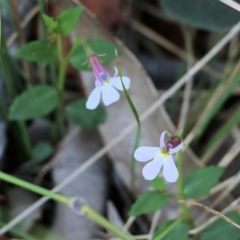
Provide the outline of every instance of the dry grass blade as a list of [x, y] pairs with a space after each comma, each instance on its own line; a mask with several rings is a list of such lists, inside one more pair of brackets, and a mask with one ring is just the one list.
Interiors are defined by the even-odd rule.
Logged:
[[209, 112], [218, 101], [221, 96], [225, 91], [226, 89], [232, 82], [236, 77], [240, 70], [240, 62], [238, 62], [238, 63], [234, 69], [234, 70], [230, 76], [224, 84], [221, 84], [215, 92], [214, 94], [206, 106], [198, 121], [195, 125], [191, 131], [187, 136], [185, 140], [185, 144], [189, 145], [199, 132], [199, 127], [205, 119], [209, 113]]
[[198, 206], [215, 215], [218, 217], [219, 217], [230, 223], [236, 227], [240, 229], [240, 225], [233, 221], [229, 218], [227, 217], [223, 214], [207, 206], [197, 202], [190, 200], [178, 200], [178, 202], [183, 203], [187, 203], [193, 205]]
[[237, 4], [239, 3], [232, 1], [234, 0], [219, 0], [229, 6], [238, 11], [240, 11], [240, 4]]
[[[218, 216], [215, 216], [211, 218], [210, 219], [200, 226], [196, 228], [189, 231], [189, 234], [197, 234], [207, 227], [208, 226], [214, 222], [218, 219]], [[240, 201], [240, 197], [235, 200], [228, 206], [223, 210], [221, 214], [224, 213], [228, 212], [232, 210], [238, 205], [239, 205]]]
[[[136, 20], [132, 20], [131, 23], [131, 27], [145, 36], [154, 42], [158, 44], [169, 51], [170, 52], [177, 56], [181, 59], [186, 60], [187, 58], [187, 53], [177, 46], [165, 38], [155, 32], [143, 24]], [[221, 76], [221, 73], [217, 72], [218, 71], [212, 69], [207, 66], [204, 66], [202, 70], [209, 74], [210, 74], [215, 77], [218, 78]], [[197, 59], [193, 59], [194, 63], [198, 62], [197, 61]]]

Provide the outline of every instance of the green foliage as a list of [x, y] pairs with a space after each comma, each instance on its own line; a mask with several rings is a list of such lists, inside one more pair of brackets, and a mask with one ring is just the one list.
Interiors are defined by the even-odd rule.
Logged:
[[59, 34], [63, 36], [68, 36], [74, 29], [80, 18], [82, 12], [84, 8], [83, 6], [79, 6], [77, 7], [68, 9], [56, 17], [56, 19], [55, 19], [44, 14], [43, 15], [43, 19], [46, 26], [48, 30], [48, 32], [53, 33]]
[[191, 172], [184, 178], [183, 185], [183, 189], [185, 196], [189, 197], [190, 198], [199, 198], [203, 196], [208, 194], [211, 188], [215, 186], [218, 182], [220, 178], [224, 171], [224, 169], [220, 167], [214, 166], [209, 166], [211, 167], [201, 168], [197, 169]]
[[48, 64], [56, 62], [58, 57], [57, 53], [57, 49], [55, 45], [52, 44], [48, 41], [44, 40], [36, 40], [38, 41], [33, 41], [23, 46], [16, 54], [17, 57], [22, 58], [26, 60], [39, 63]]
[[56, 31], [58, 27], [58, 22], [56, 20], [51, 17], [48, 16], [44, 14], [42, 16], [45, 24], [49, 32], [52, 33]]
[[157, 177], [151, 181], [151, 184], [155, 190], [164, 191], [167, 189], [167, 186], [163, 179], [164, 178]]
[[[103, 65], [108, 65], [114, 58], [115, 60], [115, 50], [116, 48], [119, 54], [121, 52], [118, 48], [118, 46], [110, 42], [104, 41], [106, 40], [96, 39], [90, 39], [92, 40], [87, 40], [86, 43], [96, 54], [101, 55], [100, 58]], [[71, 63], [74, 68], [81, 70], [86, 70], [86, 71], [91, 69], [89, 63], [85, 64], [87, 60], [87, 58], [86, 54], [82, 45], [79, 45], [78, 47], [72, 56], [70, 60]]]
[[52, 147], [49, 143], [50, 142], [43, 141], [41, 142], [39, 142], [35, 147], [34, 145], [33, 153], [34, 151], [34, 156], [36, 160], [41, 161], [45, 160], [50, 157], [53, 153], [53, 151], [54, 151]]
[[193, 26], [196, 27], [208, 30], [214, 30], [219, 31], [226, 30], [235, 24], [240, 20], [240, 16], [238, 11], [234, 10], [230, 7], [222, 3], [218, 0], [176, 0], [159, 0], [160, 3], [164, 10], [168, 13], [173, 17], [178, 20]]
[[169, 195], [164, 193], [164, 194], [157, 191], [148, 191], [139, 197], [135, 203], [133, 204], [129, 213], [129, 215], [134, 216], [140, 215], [141, 214], [153, 212], [164, 207], [168, 204], [172, 197]]
[[172, 220], [165, 222], [158, 228], [154, 234], [153, 239], [158, 239], [158, 235], [159, 236], [165, 231], [169, 228], [171, 228], [171, 229], [161, 240], [187, 240], [188, 238], [188, 227], [185, 223], [181, 222], [177, 223], [172, 229], [171, 227], [171, 225], [173, 225], [176, 220]]
[[84, 128], [89, 129], [93, 128], [106, 121], [107, 116], [105, 108], [103, 106], [99, 105], [96, 109], [92, 110], [86, 109], [86, 105], [87, 99], [82, 99], [77, 101], [76, 101], [67, 106], [66, 111], [68, 116], [72, 122]]
[[[202, 235], [202, 239], [205, 240], [211, 240], [215, 239], [220, 240], [225, 240], [227, 239], [232, 240], [236, 240], [240, 239], [240, 230], [228, 222], [222, 219], [218, 219], [217, 221], [213, 223], [205, 229]], [[234, 212], [230, 212], [232, 213], [228, 213], [225, 215], [235, 222], [239, 224], [240, 224], [240, 215]]]
[[58, 31], [62, 36], [66, 36], [70, 34], [74, 29], [76, 25], [79, 20], [81, 14], [84, 8], [82, 7], [84, 6], [77, 6], [79, 7], [71, 8], [63, 12], [58, 16], [57, 15], [56, 20], [58, 24]]
[[25, 120], [34, 119], [45, 115], [49, 113], [56, 108], [56, 107], [58, 103], [58, 96], [56, 90], [52, 87], [45, 85], [38, 85], [26, 91], [17, 97], [15, 99], [12, 104], [10, 108], [9, 119], [12, 120]]

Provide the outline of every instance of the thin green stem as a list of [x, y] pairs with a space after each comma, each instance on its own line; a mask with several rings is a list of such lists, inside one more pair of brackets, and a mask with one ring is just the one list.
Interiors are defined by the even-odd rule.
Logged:
[[[37, 238], [29, 234], [28, 233], [21, 230], [19, 230], [15, 228], [11, 228], [9, 231], [9, 233], [10, 233], [16, 236], [25, 240], [37, 240]], [[6, 224], [7, 223], [0, 222], [0, 227], [4, 227]]]
[[20, 132], [22, 141], [25, 147], [26, 152], [30, 161], [30, 159], [34, 161], [35, 161], [33, 151], [32, 145], [30, 140], [28, 132], [26, 127], [25, 122], [21, 121], [18, 121], [18, 125]]
[[[183, 185], [183, 179], [182, 162], [182, 151], [179, 151], [177, 155], [178, 155], [178, 159], [177, 163], [178, 167], [179, 175], [177, 183], [178, 197], [178, 199], [182, 199], [184, 198]], [[195, 225], [190, 213], [190, 212], [186, 204], [185, 203], [181, 203], [180, 205], [183, 213], [183, 217], [188, 223], [190, 228], [195, 228]]]
[[46, 196], [58, 202], [60, 202], [64, 204], [70, 205], [72, 199], [67, 197], [51, 191], [41, 187], [25, 181], [18, 178], [5, 173], [1, 171], [0, 172], [0, 179], [4, 180], [5, 181], [21, 187], [26, 189], [44, 196]]
[[183, 218], [184, 217], [181, 217], [171, 223], [164, 231], [153, 239], [154, 240], [160, 240], [164, 238], [173, 228], [181, 222], [182, 222]]
[[122, 79], [122, 73], [118, 58], [117, 50], [114, 52], [116, 53], [116, 57], [117, 67], [121, 82], [124, 92], [126, 98], [132, 111], [137, 123], [137, 127], [138, 126], [136, 135], [134, 143], [134, 147], [133, 149], [131, 162], [130, 173], [131, 177], [130, 184], [132, 190], [134, 193], [135, 185], [135, 179], [136, 165], [136, 161], [134, 157], [134, 153], [137, 148], [139, 145], [141, 134], [141, 125], [138, 113], [132, 100], [129, 94], [128, 93], [127, 89], [126, 89]]
[[135, 238], [129, 234], [125, 232], [121, 229], [116, 226], [110, 222], [98, 213], [88, 206], [87, 205], [83, 205], [80, 210], [82, 214], [96, 223], [103, 227], [117, 236], [124, 240], [135, 240]]

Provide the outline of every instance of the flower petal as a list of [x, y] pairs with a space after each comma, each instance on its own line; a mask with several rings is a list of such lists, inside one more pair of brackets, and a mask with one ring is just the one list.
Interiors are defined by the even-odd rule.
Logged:
[[[116, 77], [111, 79], [111, 84], [116, 88], [119, 90], [123, 91], [123, 88], [120, 77]], [[129, 89], [130, 85], [130, 79], [128, 77], [124, 77], [123, 75], [122, 80], [126, 89]]]
[[177, 147], [170, 149], [169, 148], [169, 153], [172, 154], [177, 152], [183, 148], [183, 144], [181, 141], [181, 145], [180, 143]]
[[140, 147], [135, 151], [134, 156], [137, 161], [144, 162], [149, 160], [155, 158], [155, 157], [157, 154], [159, 150], [159, 147], [152, 147], [142, 146], [144, 147]]
[[92, 110], [96, 108], [99, 104], [100, 103], [100, 99], [101, 95], [102, 87], [96, 87], [91, 93], [88, 98], [87, 102], [86, 103], [86, 108]]
[[109, 84], [105, 85], [104, 85], [102, 89], [102, 96], [104, 104], [107, 106], [119, 100], [120, 96], [120, 95], [116, 89], [112, 86]]
[[167, 132], [168, 131], [165, 131], [161, 133], [160, 138], [160, 147], [163, 148], [165, 147], [165, 141], [164, 143], [165, 135]]
[[159, 173], [164, 162], [164, 159], [160, 156], [158, 154], [158, 156], [154, 158], [154, 160], [145, 165], [145, 167], [143, 169], [142, 173], [145, 179], [148, 180], [153, 180]]
[[171, 155], [168, 155], [170, 156], [166, 159], [165, 159], [163, 167], [163, 175], [166, 180], [166, 181], [171, 182], [176, 182], [178, 178], [179, 175], [178, 170]]
[[115, 66], [114, 68], [115, 72], [114, 71], [114, 76], [111, 78], [115, 78], [118, 74], [118, 70]]

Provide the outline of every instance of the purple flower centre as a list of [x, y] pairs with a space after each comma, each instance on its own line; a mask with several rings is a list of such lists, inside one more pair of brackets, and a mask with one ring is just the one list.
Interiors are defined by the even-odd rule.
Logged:
[[171, 137], [171, 138], [168, 142], [167, 141], [165, 145], [167, 149], [172, 149], [176, 147], [181, 144], [181, 139], [177, 136], [173, 136], [175, 137]]

